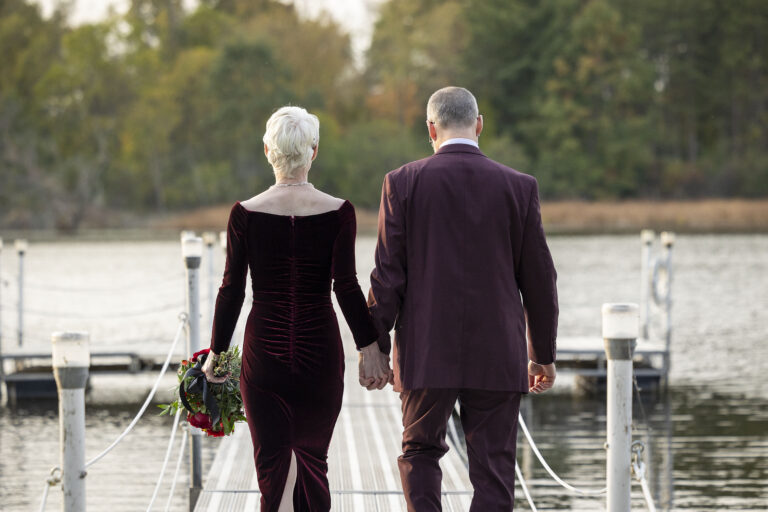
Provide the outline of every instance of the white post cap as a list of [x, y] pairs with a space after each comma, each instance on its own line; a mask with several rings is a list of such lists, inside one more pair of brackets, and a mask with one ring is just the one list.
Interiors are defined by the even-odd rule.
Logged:
[[222, 230], [219, 234], [219, 238], [220, 244], [223, 249], [227, 249], [227, 232]]
[[662, 232], [660, 236], [661, 238], [661, 244], [666, 247], [668, 247], [672, 246], [675, 242], [675, 234], [672, 232]]
[[212, 232], [207, 232], [203, 233], [203, 240], [206, 246], [210, 247], [211, 246], [216, 242], [217, 237], [216, 233]]
[[605, 339], [636, 339], [639, 335], [639, 306], [634, 303], [605, 303], [602, 307], [602, 337]]
[[28, 241], [25, 239], [16, 239], [14, 245], [16, 251], [19, 252], [25, 252], [28, 248]]
[[3, 240], [0, 236], [0, 250], [2, 250], [3, 246]]
[[54, 368], [85, 367], [90, 367], [90, 358], [89, 333], [85, 332], [56, 332], [52, 334], [52, 364]]
[[643, 229], [641, 232], [641, 240], [643, 244], [650, 245], [653, 241], [655, 236], [655, 232], [653, 230], [647, 229]]
[[195, 231], [189, 230], [182, 230], [180, 233], [180, 239], [182, 242], [187, 238], [194, 238], [196, 235]]
[[195, 257], [199, 258], [202, 257], [203, 247], [203, 242], [202, 238], [193, 236], [191, 237], [187, 237], [182, 239], [182, 256], [185, 258]]

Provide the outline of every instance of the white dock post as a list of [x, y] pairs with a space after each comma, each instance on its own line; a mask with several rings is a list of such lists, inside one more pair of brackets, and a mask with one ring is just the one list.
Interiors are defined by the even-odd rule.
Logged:
[[638, 304], [602, 304], [602, 330], [607, 362], [607, 462], [606, 466], [607, 494], [607, 510], [614, 512], [630, 512], [631, 464], [632, 380], [632, 359], [638, 333]]
[[52, 335], [52, 361], [53, 371], [58, 390], [60, 429], [60, 465], [62, 469], [62, 490], [63, 494], [62, 511], [67, 512], [82, 512], [86, 511], [85, 458], [85, 392], [90, 362], [89, 333], [82, 333], [57, 332]]
[[[201, 260], [203, 248], [203, 238], [192, 236], [182, 237], [182, 254], [184, 258], [187, 271], [187, 310], [189, 317], [187, 335], [187, 349], [188, 357], [200, 350], [200, 314], [199, 299], [200, 295], [199, 278]], [[193, 511], [202, 490], [202, 432], [198, 429], [191, 429], [190, 442], [190, 476], [189, 499], [189, 510]]]
[[665, 294], [662, 314], [663, 318], [665, 350], [664, 361], [664, 384], [667, 385], [670, 366], [670, 354], [672, 334], [672, 320], [671, 316], [672, 302], [671, 293], [673, 276], [672, 265], [672, 251], [675, 241], [675, 234], [671, 232], [662, 232], [660, 236], [663, 249], [663, 259], [666, 272]]
[[5, 383], [4, 364], [2, 353], [2, 341], [3, 343], [2, 334], [2, 290], [3, 286], [2, 275], [2, 259], [3, 239], [0, 237], [0, 404], [4, 404], [4, 397], [6, 397]]
[[15, 248], [17, 252], [19, 265], [18, 280], [18, 345], [20, 348], [23, 344], [23, 294], [24, 262], [24, 257], [28, 247], [28, 242], [24, 239], [17, 239], [15, 242]]
[[214, 266], [214, 245], [217, 239], [216, 233], [212, 232], [205, 232], [203, 235], [203, 240], [207, 249], [208, 269], [208, 277], [209, 321], [209, 327], [213, 327], [213, 319], [215, 307]]
[[647, 340], [649, 336], [649, 319], [650, 293], [652, 274], [652, 257], [651, 250], [655, 235], [653, 230], [645, 229], [641, 231], [641, 240], [642, 244], [641, 251], [641, 277], [640, 281], [641, 285], [640, 294], [640, 338]]

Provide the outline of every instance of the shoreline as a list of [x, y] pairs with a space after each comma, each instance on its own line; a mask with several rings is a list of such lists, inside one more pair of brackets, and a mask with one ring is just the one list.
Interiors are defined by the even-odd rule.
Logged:
[[[643, 229], [674, 232], [681, 234], [768, 234], [768, 199], [749, 200], [743, 199], [709, 199], [692, 201], [655, 201], [645, 200], [589, 202], [585, 201], [542, 201], [542, 217], [546, 234], [559, 236], [636, 234]], [[52, 229], [0, 229], [0, 237], [10, 240], [23, 237], [35, 241], [77, 240], [82, 241], [151, 241], [176, 239], [180, 230], [219, 231], [225, 229], [231, 206], [226, 204], [160, 215], [152, 214], [134, 222], [130, 226], [120, 225], [109, 227], [86, 226], [76, 231], [63, 231]], [[377, 225], [377, 211], [357, 208], [358, 234], [362, 236], [375, 236]]]

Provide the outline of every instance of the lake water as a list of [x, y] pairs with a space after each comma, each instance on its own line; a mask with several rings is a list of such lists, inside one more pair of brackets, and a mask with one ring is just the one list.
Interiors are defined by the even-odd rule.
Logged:
[[[657, 505], [664, 510], [768, 510], [768, 242], [768, 236], [678, 236], [674, 254], [672, 370], [668, 395], [642, 395], [642, 405], [635, 403], [635, 438], [645, 440], [650, 457], [649, 477]], [[32, 245], [25, 259], [25, 349], [49, 350], [51, 331], [80, 330], [90, 331], [93, 351], [119, 348], [157, 354], [166, 353], [183, 306], [184, 275], [178, 242], [89, 243], [61, 242]], [[551, 237], [550, 245], [559, 272], [560, 336], [599, 336], [601, 303], [639, 300], [639, 236]], [[525, 413], [537, 443], [555, 471], [577, 486], [592, 487], [604, 486], [605, 403], [603, 397], [576, 397], [565, 391], [525, 399]], [[0, 510], [21, 511], [37, 507], [47, 472], [58, 463], [58, 423], [55, 403], [38, 403], [0, 410]], [[127, 441], [88, 471], [88, 497], [90, 510], [144, 510], [149, 500], [165, 450], [172, 420], [147, 413]], [[111, 397], [132, 396], [108, 389], [95, 391], [87, 410], [87, 458], [96, 454], [121, 432], [138, 409], [141, 397], [120, 405], [101, 405]], [[518, 455], [539, 510], [600, 510], [604, 500], [572, 495], [554, 486], [521, 440]], [[14, 350], [17, 343], [16, 296], [17, 257], [7, 246], [0, 256], [2, 333], [4, 351]], [[362, 237], [357, 244], [361, 285], [367, 290], [374, 240]], [[171, 510], [186, 510], [186, 466], [183, 473]], [[205, 325], [208, 317], [207, 264], [204, 260], [202, 285]], [[215, 452], [215, 440], [206, 440], [204, 456], [206, 468]], [[214, 251], [216, 282], [223, 264], [221, 250]], [[48, 510], [61, 508], [57, 490], [52, 491]], [[636, 485], [633, 492], [633, 508], [645, 509]], [[347, 329], [343, 328], [349, 358], [353, 356]], [[160, 493], [158, 510], [164, 507], [168, 488]], [[519, 509], [527, 509], [521, 491], [517, 493]]]

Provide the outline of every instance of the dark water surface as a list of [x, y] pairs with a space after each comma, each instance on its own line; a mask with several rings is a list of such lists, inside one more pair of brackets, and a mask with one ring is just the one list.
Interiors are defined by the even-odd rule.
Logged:
[[[768, 236], [678, 236], [675, 257], [671, 388], [667, 394], [643, 393], [641, 406], [635, 403], [635, 438], [645, 441], [650, 461], [649, 478], [657, 506], [663, 510], [768, 510]], [[170, 242], [124, 243], [64, 243], [32, 245], [27, 257], [27, 307], [25, 347], [48, 351], [53, 330], [86, 330], [92, 333], [93, 350], [124, 349], [158, 353], [166, 351], [176, 329], [176, 315], [183, 307], [183, 269], [178, 244]], [[599, 336], [601, 303], [639, 300], [639, 237], [553, 237], [550, 243], [559, 273], [560, 336]], [[555, 471], [572, 484], [587, 488], [604, 487], [605, 402], [603, 397], [577, 397], [566, 391], [525, 399], [525, 414], [537, 444]], [[55, 405], [37, 403], [10, 410], [0, 408], [0, 511], [36, 510], [48, 470], [58, 462], [58, 423]], [[165, 450], [172, 420], [148, 412], [125, 443], [90, 469], [88, 477], [89, 510], [146, 510]], [[555, 485], [521, 440], [517, 454], [539, 510], [602, 510], [604, 499], [575, 496]], [[122, 431], [139, 407], [141, 397], [131, 404], [116, 406], [88, 404], [86, 456], [94, 456]], [[16, 257], [10, 250], [2, 251], [2, 331], [5, 351], [15, 346]], [[361, 283], [366, 290], [375, 240], [364, 238], [358, 242], [358, 261]], [[186, 467], [184, 463], [172, 510], [186, 510]], [[633, 486], [633, 509], [645, 509], [638, 486]], [[210, 464], [216, 440], [205, 442], [205, 462]], [[163, 510], [168, 492], [165, 484], [154, 510]], [[47, 510], [59, 510], [60, 499], [54, 490]], [[216, 273], [222, 269], [221, 252], [215, 252]], [[518, 508], [528, 508], [518, 490]], [[203, 299], [207, 299], [207, 281], [203, 279]]]

